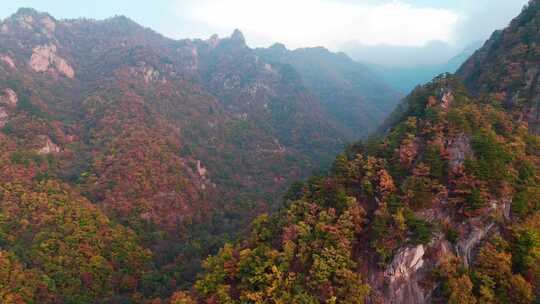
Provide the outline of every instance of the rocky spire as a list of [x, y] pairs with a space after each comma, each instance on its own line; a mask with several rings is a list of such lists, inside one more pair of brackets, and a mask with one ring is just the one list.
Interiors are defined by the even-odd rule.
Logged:
[[235, 29], [232, 35], [230, 36], [230, 40], [238, 43], [244, 45], [246, 44], [245, 38], [243, 34], [239, 29]]
[[220, 40], [219, 36], [216, 34], [212, 35], [206, 42], [212, 47], [215, 47], [219, 44]]

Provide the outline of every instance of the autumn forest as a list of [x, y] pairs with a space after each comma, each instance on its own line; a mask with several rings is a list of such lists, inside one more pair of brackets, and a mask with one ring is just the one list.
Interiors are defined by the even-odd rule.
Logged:
[[456, 73], [444, 73], [403, 96], [362, 63], [321, 47], [290, 50], [280, 43], [267, 48], [250, 48], [241, 30], [222, 38], [172, 40], [123, 16], [106, 19], [57, 19], [45, 12], [24, 8], [0, 22], [0, 302], [5, 304], [72, 303], [194, 304], [377, 303], [540, 303], [540, 0], [532, 0], [506, 29], [495, 31], [482, 47], [463, 63]]

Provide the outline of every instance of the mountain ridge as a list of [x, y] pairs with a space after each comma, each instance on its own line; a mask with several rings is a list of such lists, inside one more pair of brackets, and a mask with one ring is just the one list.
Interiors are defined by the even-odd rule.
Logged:
[[[365, 126], [341, 119], [356, 105], [353, 117], [381, 105], [362, 104], [365, 81], [384, 96], [393, 94], [347, 57], [320, 48], [291, 51], [279, 44], [267, 49], [251, 50], [238, 30], [229, 38], [212, 37], [208, 40], [172, 40], [120, 18], [105, 22], [79, 20], [63, 22], [25, 10], [0, 24], [0, 278], [0, 300], [9, 303], [356, 303], [535, 303], [540, 296], [540, 142], [536, 127], [540, 68], [537, 43], [540, 28], [540, 0], [533, 0], [505, 31], [498, 32], [453, 75], [444, 74], [410, 92], [383, 127], [385, 135], [348, 145], [341, 153], [341, 146]], [[321, 170], [330, 163], [328, 172], [310, 176], [310, 170]]]
[[307, 182], [293, 186], [286, 196], [287, 204], [277, 215], [263, 216], [252, 223], [251, 233], [242, 241], [224, 246], [218, 254], [207, 259], [205, 269], [191, 293], [177, 293], [179, 299], [223, 303], [264, 302], [311, 303], [535, 303], [540, 295], [539, 272], [540, 259], [536, 253], [540, 247], [538, 218], [540, 213], [540, 140], [528, 115], [535, 110], [537, 84], [535, 75], [538, 64], [535, 48], [540, 17], [540, 1], [533, 0], [506, 30], [497, 34], [464, 64], [457, 75], [443, 74], [409, 94], [386, 124], [384, 135], [352, 145], [336, 159], [328, 174], [310, 178]]
[[259, 55], [269, 61], [288, 64], [292, 65], [301, 75], [306, 86], [317, 95], [328, 112], [351, 128], [354, 134], [360, 134], [366, 136], [375, 130], [371, 127], [388, 115], [386, 109], [394, 107], [401, 96], [386, 85], [366, 66], [353, 60], [344, 53], [333, 53], [323, 47], [307, 48], [301, 48], [288, 51], [284, 45], [276, 44], [267, 49], [256, 49]]
[[[8, 265], [7, 272], [16, 271], [31, 282], [24, 291], [8, 290], [9, 300], [49, 303], [136, 302], [170, 295], [174, 291], [191, 285], [200, 266], [200, 260], [245, 229], [250, 219], [263, 212], [278, 208], [278, 198], [291, 183], [325, 167], [353, 135], [344, 124], [329, 114], [317, 96], [304, 85], [302, 77], [291, 65], [265, 62], [247, 45], [240, 31], [227, 38], [212, 37], [208, 40], [171, 40], [123, 16], [100, 21], [84, 19], [59, 20], [31, 9], [23, 9], [0, 23], [0, 195], [4, 203], [0, 208], [0, 217], [10, 217], [10, 221], [0, 223], [1, 265]], [[69, 238], [73, 232], [81, 245]], [[2, 280], [9, 278], [9, 274], [1, 273]], [[13, 216], [26, 213], [30, 218]]]

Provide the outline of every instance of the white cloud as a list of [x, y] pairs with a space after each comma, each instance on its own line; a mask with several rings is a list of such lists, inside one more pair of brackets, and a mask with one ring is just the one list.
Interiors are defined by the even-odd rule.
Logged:
[[400, 1], [396, 1], [376, 4], [370, 1], [359, 4], [329, 0], [200, 0], [196, 1], [178, 0], [175, 6], [176, 15], [191, 24], [193, 28], [185, 28], [178, 36], [204, 37], [216, 32], [221, 35], [226, 35], [236, 28], [240, 28], [248, 38], [248, 42], [253, 46], [266, 46], [274, 42], [282, 42], [291, 48], [323, 45], [334, 49], [344, 42], [354, 40], [366, 45], [387, 44], [409, 46], [421, 46], [434, 39], [452, 43], [454, 30], [459, 18], [455, 12], [446, 9], [426, 8], [418, 8]]

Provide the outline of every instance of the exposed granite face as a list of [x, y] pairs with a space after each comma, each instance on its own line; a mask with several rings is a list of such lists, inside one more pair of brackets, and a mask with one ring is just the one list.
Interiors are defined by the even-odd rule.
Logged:
[[56, 24], [52, 18], [48, 16], [44, 16], [40, 21], [40, 22], [47, 31], [49, 34], [53, 34], [55, 32], [56, 28]]
[[41, 45], [34, 48], [29, 64], [32, 69], [36, 72], [56, 72], [61, 74], [69, 78], [75, 78], [75, 73], [74, 69], [70, 66], [66, 60], [60, 57], [57, 53], [57, 48], [53, 43], [48, 45]]
[[470, 231], [467, 238], [460, 240], [456, 246], [458, 255], [462, 258], [463, 262], [466, 267], [470, 266], [473, 260], [473, 252], [478, 246], [485, 238], [494, 225], [493, 223], [486, 226], [478, 226], [472, 225], [469, 227]]
[[199, 52], [197, 47], [193, 45], [185, 48], [185, 53], [184, 51], [185, 57], [185, 66], [187, 70], [191, 71], [195, 71], [199, 69]]
[[10, 107], [14, 107], [17, 105], [18, 101], [18, 96], [16, 93], [16, 92], [9, 88], [8, 88], [3, 91], [3, 96], [0, 96], [0, 102], [1, 104], [5, 104]]
[[16, 69], [16, 65], [14, 60], [9, 56], [4, 54], [0, 54], [0, 61], [7, 65], [8, 66], [13, 69]]
[[8, 88], [4, 90], [3, 91], [3, 95], [0, 95], [0, 128], [4, 127], [7, 123], [9, 116], [8, 110], [12, 109], [16, 106], [18, 101], [18, 96], [12, 89]]
[[540, 136], [540, 94], [534, 98], [531, 104], [531, 108], [527, 114], [527, 119], [530, 133], [535, 135]]
[[45, 136], [41, 136], [44, 141], [44, 146], [37, 151], [38, 154], [43, 155], [58, 153], [62, 152], [61, 151], [60, 147], [54, 143], [52, 141], [49, 137]]
[[456, 170], [464, 164], [465, 159], [473, 153], [471, 148], [470, 137], [464, 134], [460, 134], [457, 138], [453, 139], [448, 142], [448, 150], [450, 158], [450, 167], [452, 171]]
[[446, 110], [447, 110], [450, 108], [454, 101], [454, 96], [452, 91], [450, 90], [446, 90], [448, 91], [443, 91], [443, 94], [441, 100], [441, 107]]
[[201, 161], [197, 160], [196, 164], [197, 168], [197, 173], [198, 173], [200, 177], [205, 178], [207, 174], [207, 169], [203, 166]]
[[415, 278], [418, 272], [425, 264], [424, 257], [426, 251], [424, 245], [419, 245], [411, 248], [403, 248], [396, 254], [393, 261], [385, 272], [385, 278], [388, 285], [387, 295], [388, 297], [389, 303], [425, 303], [425, 295], [418, 285]]
[[[430, 283], [430, 273], [450, 257], [458, 257], [466, 268], [472, 265], [478, 250], [490, 235], [497, 232], [496, 224], [492, 219], [495, 213], [507, 219], [510, 217], [509, 210], [511, 200], [506, 199], [490, 200], [490, 208], [486, 208], [485, 212], [475, 217], [462, 222], [453, 222], [453, 227], [460, 232], [455, 245], [446, 240], [442, 233], [435, 233], [429, 244], [413, 246], [408, 245], [398, 249], [391, 263], [383, 270], [376, 268], [367, 270], [370, 284], [377, 292], [375, 298], [383, 303], [400, 304], [414, 304], [431, 303], [433, 293], [437, 286]], [[430, 211], [416, 214], [425, 220], [435, 222], [452, 222], [451, 218], [441, 211], [441, 206]], [[445, 197], [440, 197], [441, 202], [445, 201]]]
[[540, 135], [540, 68], [537, 66], [531, 66], [523, 72], [525, 87], [514, 92], [503, 94], [506, 96], [505, 105], [508, 107], [519, 107], [519, 104], [525, 100], [527, 101], [526, 105], [523, 109], [522, 120], [527, 122], [530, 134]]
[[74, 70], [65, 60], [58, 57], [57, 56], [55, 63], [56, 68], [59, 72], [63, 74], [67, 77], [69, 78], [73, 78], [75, 77], [75, 73]]
[[155, 82], [159, 79], [160, 75], [159, 71], [156, 71], [154, 68], [150, 67], [145, 67], [143, 70], [144, 80], [146, 83]]
[[216, 48], [220, 41], [219, 35], [214, 34], [207, 40], [206, 41], [208, 45], [212, 48]]
[[511, 199], [490, 200], [490, 208], [486, 210], [486, 213], [478, 217], [470, 219], [460, 224], [459, 228], [462, 230], [462, 237], [460, 237], [455, 247], [456, 255], [460, 257], [466, 267], [472, 265], [477, 250], [488, 237], [491, 234], [497, 230], [496, 224], [490, 217], [495, 214], [498, 214], [506, 219], [510, 219], [510, 208], [512, 203]]
[[37, 72], [46, 72], [49, 68], [51, 64], [51, 58], [56, 52], [56, 46], [39, 46], [33, 49], [33, 53], [30, 61], [30, 65], [33, 70]]
[[8, 117], [8, 114], [5, 108], [4, 107], [0, 107], [0, 128], [4, 127], [6, 125]]
[[440, 235], [434, 237], [430, 243], [426, 245], [419, 245], [412, 247], [404, 247], [399, 250], [391, 263], [384, 272], [382, 285], [379, 281], [380, 289], [384, 290], [384, 294], [380, 296], [380, 300], [384, 303], [399, 304], [415, 304], [430, 303], [433, 292], [436, 286], [432, 286], [424, 284], [433, 270], [442, 263], [444, 259], [453, 254], [452, 248], [451, 244]]

